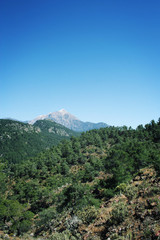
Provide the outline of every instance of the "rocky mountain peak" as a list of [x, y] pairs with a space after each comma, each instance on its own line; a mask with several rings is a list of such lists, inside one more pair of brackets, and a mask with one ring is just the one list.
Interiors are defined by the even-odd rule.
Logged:
[[87, 131], [93, 129], [97, 129], [103, 127], [107, 127], [108, 125], [104, 123], [98, 123], [84, 122], [80, 120], [76, 117], [70, 113], [68, 112], [63, 108], [61, 110], [54, 112], [48, 113], [50, 114], [44, 115], [39, 116], [28, 123], [33, 124], [38, 120], [40, 120], [49, 119], [56, 122], [57, 123], [61, 124], [66, 127], [72, 130], [80, 132], [85, 131]]
[[[75, 116], [68, 112], [64, 109], [62, 109], [56, 112], [51, 113], [50, 115], [51, 117], [55, 117], [56, 119], [57, 115], [59, 117], [64, 117], [64, 115], [66, 119], [66, 117], [72, 121], [73, 120], [79, 120], [79, 119], [75, 117]], [[68, 116], [65, 116], [66, 115]]]
[[65, 109], [61, 109], [57, 112], [64, 114], [68, 114], [68, 113]]

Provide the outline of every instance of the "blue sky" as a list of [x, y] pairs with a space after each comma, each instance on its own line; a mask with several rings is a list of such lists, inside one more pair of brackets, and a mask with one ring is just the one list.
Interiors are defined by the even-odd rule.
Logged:
[[125, 125], [135, 127], [140, 124], [146, 124], [153, 119], [157, 121], [160, 116], [160, 6], [160, 0], [112, 0], [0, 0], [0, 118], [10, 117], [21, 120], [29, 120], [34, 118], [38, 115], [56, 111], [63, 108], [84, 121], [98, 122], [102, 121], [115, 126]]

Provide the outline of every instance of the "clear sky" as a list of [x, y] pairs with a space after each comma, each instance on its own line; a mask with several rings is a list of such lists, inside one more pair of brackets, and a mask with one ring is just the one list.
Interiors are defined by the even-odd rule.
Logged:
[[83, 121], [102, 122], [118, 126], [125, 125], [135, 127], [140, 124], [149, 123], [153, 118], [156, 122], [160, 116], [160, 0], [154, 0], [33, 0], [0, 0], [0, 118], [9, 117], [20, 120], [30, 120], [41, 114], [47, 114], [63, 108]]

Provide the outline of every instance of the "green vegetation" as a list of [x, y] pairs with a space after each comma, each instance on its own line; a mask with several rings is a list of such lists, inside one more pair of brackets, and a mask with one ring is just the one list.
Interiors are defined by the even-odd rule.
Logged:
[[118, 203], [114, 203], [113, 208], [111, 214], [112, 215], [111, 220], [112, 224], [116, 224], [116, 225], [122, 222], [123, 220], [124, 222], [124, 220], [128, 214], [128, 210], [126, 204], [123, 202], [119, 201]]
[[[35, 236], [48, 234], [52, 235], [50, 239], [81, 239], [83, 234], [78, 231], [80, 224], [89, 224], [95, 220], [98, 216], [100, 207], [112, 197], [120, 193], [126, 194], [128, 201], [135, 199], [138, 193], [136, 186], [130, 187], [129, 182], [140, 169], [152, 165], [159, 175], [160, 171], [160, 120], [156, 123], [153, 121], [145, 126], [139, 126], [136, 130], [125, 127], [112, 127], [93, 130], [83, 133], [78, 137], [73, 137], [69, 140], [64, 140], [57, 145], [45, 151], [41, 152], [37, 155], [26, 160], [25, 155], [20, 159], [18, 156], [16, 161], [9, 156], [1, 158], [0, 175], [0, 184], [1, 188], [0, 203], [0, 226], [3, 231], [20, 235], [26, 232], [33, 231]], [[111, 216], [110, 224], [120, 225], [128, 217], [128, 209], [125, 202], [118, 202], [112, 209]], [[48, 133], [48, 127], [44, 126], [45, 121], [39, 121], [33, 128], [34, 133], [39, 128]], [[20, 144], [21, 139], [19, 135], [17, 142], [12, 142], [13, 145], [22, 148], [22, 154], [24, 150], [22, 144]], [[158, 188], [152, 188], [151, 193], [148, 192], [152, 197], [157, 194]], [[50, 131], [57, 131], [49, 126]], [[28, 125], [21, 125], [28, 129]], [[105, 239], [102, 233], [101, 239]], [[12, 155], [10, 148], [8, 152]], [[11, 139], [5, 135], [7, 139]], [[148, 188], [144, 185], [144, 189]]]
[[65, 127], [50, 120], [42, 120], [38, 121], [33, 125], [29, 125], [29, 124], [11, 120], [7, 119], [0, 119], [0, 158], [4, 158], [6, 162], [6, 159], [10, 163], [18, 163], [30, 157], [34, 156], [38, 153], [58, 143], [63, 139], [67, 139], [73, 136], [78, 136], [78, 134], [73, 131], [66, 128]]

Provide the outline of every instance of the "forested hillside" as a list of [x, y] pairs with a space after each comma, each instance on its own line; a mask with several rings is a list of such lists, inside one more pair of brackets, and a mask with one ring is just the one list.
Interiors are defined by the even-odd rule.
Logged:
[[75, 132], [66, 128], [65, 127], [50, 120], [44, 120], [38, 121], [33, 125], [28, 124], [17, 121], [6, 119], [0, 119], [0, 158], [4, 158], [6, 160], [11, 163], [18, 163], [25, 160], [29, 157], [35, 156], [37, 153], [42, 151], [58, 143], [63, 139], [67, 139], [73, 136], [78, 136], [78, 133]]
[[125, 127], [112, 127], [93, 130], [83, 133], [78, 137], [72, 137], [71, 140], [65, 140], [52, 148], [40, 153], [36, 156], [17, 164], [13, 160], [9, 165], [5, 159], [1, 160], [0, 179], [1, 192], [0, 199], [0, 226], [3, 234], [7, 233], [9, 237], [14, 236], [21, 236], [21, 239], [31, 239], [41, 236], [41, 239], [65, 239], [106, 240], [109, 236], [112, 239], [158, 239], [160, 227], [160, 202], [159, 195], [160, 153], [160, 119], [158, 122], [152, 121], [144, 127], [139, 125], [136, 130]]

